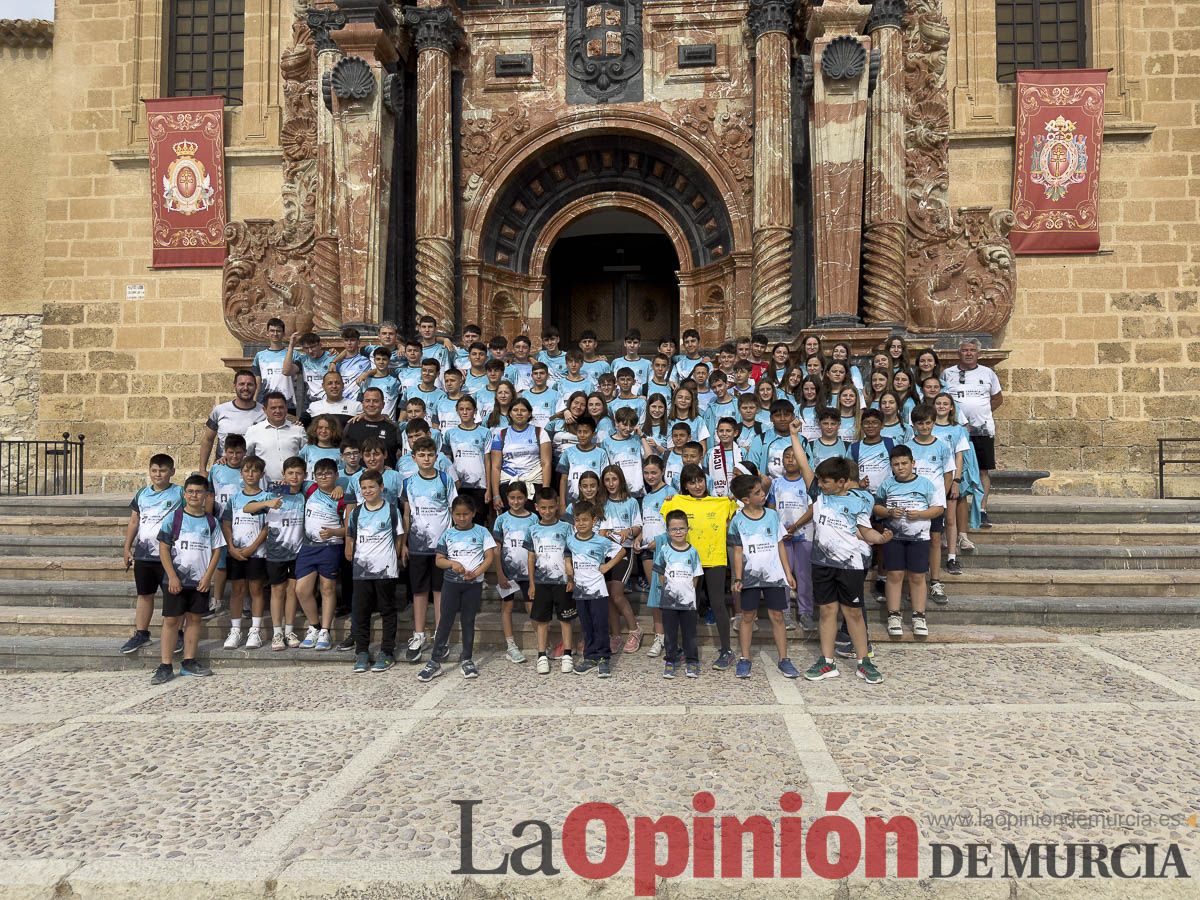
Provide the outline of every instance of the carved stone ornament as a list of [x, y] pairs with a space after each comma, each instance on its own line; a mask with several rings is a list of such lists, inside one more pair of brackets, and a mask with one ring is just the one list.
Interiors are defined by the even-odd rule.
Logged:
[[801, 95], [806, 97], [812, 92], [814, 80], [814, 71], [812, 58], [810, 54], [803, 54], [797, 57], [796, 72], [796, 88]]
[[426, 50], [441, 50], [451, 54], [463, 39], [463, 32], [450, 7], [446, 6], [437, 7], [406, 7], [404, 11], [404, 20], [413, 30], [413, 41], [419, 53]]
[[682, 103], [676, 117], [679, 124], [698, 133], [712, 144], [725, 162], [748, 200], [753, 189], [753, 142], [754, 126], [748, 100], [746, 109], [729, 109], [718, 114], [716, 101], [709, 99], [700, 99]]
[[505, 109], [493, 112], [490, 118], [476, 118], [462, 121], [460, 149], [464, 185], [463, 190], [464, 199], [469, 199], [472, 175], [480, 178], [489, 165], [524, 132], [528, 131], [531, 126], [528, 110], [523, 106], [515, 104]]
[[[308, 3], [296, 0], [291, 46], [281, 54], [283, 117], [281, 136], [283, 159], [283, 216], [280, 220], [258, 219], [229, 222], [225, 231], [228, 253], [223, 272], [223, 306], [226, 323], [232, 334], [247, 344], [266, 341], [266, 322], [274, 316], [285, 320], [287, 333], [310, 330], [313, 325], [314, 297], [330, 295], [330, 288], [314, 269], [315, 226], [316, 156], [316, 106], [317, 88], [314, 37], [307, 21]], [[336, 298], [336, 281], [332, 289]]]
[[403, 93], [404, 85], [402, 73], [390, 73], [384, 76], [382, 98], [385, 109], [393, 115], [403, 108]]
[[324, 106], [331, 113], [333, 109], [333, 98], [332, 71], [325, 73], [321, 80], [321, 92]]
[[360, 101], [368, 99], [373, 93], [376, 87], [375, 76], [369, 63], [357, 56], [347, 56], [338, 61], [332, 70], [332, 91], [339, 99]]
[[882, 57], [879, 48], [875, 47], [871, 51], [869, 58], [868, 77], [868, 93], [873, 93], [875, 88], [881, 66]]
[[843, 35], [832, 40], [821, 55], [821, 69], [826, 78], [836, 81], [847, 81], [859, 79], [867, 63], [867, 53], [861, 42], [855, 36]]
[[345, 27], [348, 21], [346, 14], [338, 9], [315, 9], [308, 12], [306, 21], [313, 38], [315, 51], [319, 53], [326, 50], [338, 50], [337, 45], [331, 36], [331, 32]]
[[906, 8], [906, 0], [875, 0], [866, 27], [867, 33], [872, 33], [879, 29], [886, 27], [902, 28]]
[[947, 49], [951, 34], [940, 0], [911, 0], [904, 18], [905, 77], [906, 178], [908, 241], [906, 274], [909, 287], [908, 326], [912, 332], [964, 331], [996, 334], [1009, 320], [1013, 307], [1015, 262], [1007, 234], [1016, 220], [1011, 210], [961, 209], [957, 215], [949, 208], [949, 109], [946, 82]]
[[570, 81], [568, 88], [568, 102], [579, 102], [580, 98], [572, 88], [576, 88], [596, 102], [641, 100], [641, 76], [643, 64], [642, 0], [566, 0], [567, 32], [566, 62]]
[[792, 0], [750, 0], [747, 16], [747, 23], [755, 40], [768, 33], [775, 32], [790, 33], [794, 15]]

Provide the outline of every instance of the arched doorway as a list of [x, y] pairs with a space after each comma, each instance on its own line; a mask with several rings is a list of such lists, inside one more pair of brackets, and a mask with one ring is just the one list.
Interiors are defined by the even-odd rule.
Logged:
[[613, 358], [624, 353], [622, 341], [628, 329], [637, 328], [650, 349], [662, 335], [677, 335], [679, 318], [679, 260], [673, 242], [654, 220], [628, 209], [610, 208], [583, 214], [560, 232], [552, 245], [547, 259], [544, 315], [562, 334], [564, 345], [576, 345], [583, 330], [593, 330], [598, 336], [601, 353]]

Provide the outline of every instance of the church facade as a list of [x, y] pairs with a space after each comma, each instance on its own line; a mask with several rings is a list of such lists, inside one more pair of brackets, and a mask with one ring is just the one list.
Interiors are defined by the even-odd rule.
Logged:
[[[1200, 231], [1200, 127], [1197, 123], [1200, 29], [1174, 5], [1146, 0], [1079, 0], [1056, 12], [1057, 48], [1066, 53], [1072, 26], [1081, 64], [1110, 68], [1101, 179], [1101, 252], [1095, 256], [1014, 258], [1009, 244], [1014, 88], [1001, 80], [1020, 44], [1020, 15], [1047, 2], [1012, 2], [1016, 26], [983, 0], [823, 0], [619, 0], [395, 5], [354, 0], [101, 0], [65, 6], [35, 45], [0, 28], [4, 91], [27, 85], [14, 102], [24, 125], [0, 138], [7, 203], [0, 323], [29, 372], [0, 381], [9, 434], [87, 433], [89, 480], [114, 490], [139, 481], [150, 453], [164, 447], [190, 470], [204, 416], [230, 389], [230, 367], [263, 341], [268, 317], [333, 336], [339, 327], [433, 315], [447, 333], [468, 320], [510, 338], [556, 324], [568, 342], [588, 328], [611, 346], [631, 327], [650, 339], [696, 327], [706, 347], [754, 331], [793, 343], [807, 330], [850, 342], [862, 353], [895, 332], [919, 346], [953, 347], [965, 334], [981, 338], [1007, 392], [999, 437], [1001, 467], [1049, 469], [1048, 490], [1147, 496], [1155, 489], [1154, 439], [1200, 432], [1189, 405], [1200, 383], [1200, 262], [1193, 258]], [[167, 95], [177, 60], [179, 17], [208, 4], [241, 14], [239, 102], [226, 106], [229, 257], [223, 270], [151, 270], [144, 97]]]

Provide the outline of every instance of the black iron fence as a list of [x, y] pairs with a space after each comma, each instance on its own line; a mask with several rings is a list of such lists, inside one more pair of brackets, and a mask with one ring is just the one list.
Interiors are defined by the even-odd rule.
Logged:
[[[1159, 438], [1158, 443], [1158, 498], [1163, 499], [1200, 499], [1200, 438]], [[1174, 489], [1168, 493], [1168, 484]]]
[[64, 432], [61, 440], [43, 441], [0, 440], [0, 495], [11, 496], [71, 495], [83, 493], [84, 475], [84, 435], [80, 433], [74, 441], [68, 432]]

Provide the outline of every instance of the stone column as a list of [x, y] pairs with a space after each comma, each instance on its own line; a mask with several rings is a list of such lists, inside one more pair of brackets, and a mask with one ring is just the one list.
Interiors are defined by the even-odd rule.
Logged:
[[455, 260], [453, 150], [451, 94], [451, 54], [463, 35], [450, 6], [406, 7], [404, 20], [412, 29], [417, 52], [416, 254], [415, 271], [417, 314], [435, 317], [439, 330], [450, 332], [454, 326], [455, 290]]
[[871, 130], [863, 244], [863, 317], [868, 324], [904, 326], [907, 317], [905, 272], [907, 236], [905, 191], [904, 56], [902, 28], [906, 0], [875, 0], [867, 27], [879, 61], [877, 80], [870, 102]]
[[752, 324], [755, 331], [767, 331], [774, 338], [783, 336], [790, 324], [793, 208], [790, 66], [791, 53], [790, 32], [793, 16], [792, 0], [751, 0], [747, 20], [755, 41], [755, 81], [753, 183], [753, 233]]
[[813, 100], [810, 114], [815, 263], [816, 261], [817, 324], [823, 327], [858, 325], [857, 317], [863, 213], [863, 187], [870, 39], [859, 36], [869, 10], [854, 0], [826, 0], [823, 5], [812, 7], [808, 27], [814, 70]]
[[339, 7], [347, 16], [348, 24], [331, 34], [343, 56], [332, 67], [328, 81], [333, 121], [333, 175], [338, 186], [336, 221], [339, 278], [341, 289], [341, 319], [345, 322], [376, 323], [381, 315], [382, 291], [385, 268], [393, 134], [392, 116], [386, 111], [383, 100], [384, 65], [397, 61], [398, 53], [388, 31], [397, 24], [387, 3], [365, 0], [340, 0]]

